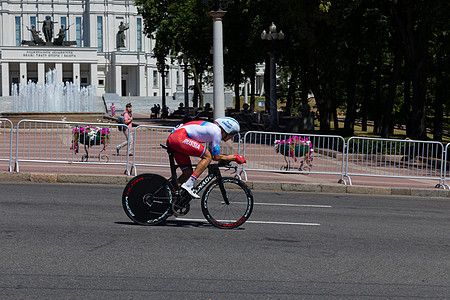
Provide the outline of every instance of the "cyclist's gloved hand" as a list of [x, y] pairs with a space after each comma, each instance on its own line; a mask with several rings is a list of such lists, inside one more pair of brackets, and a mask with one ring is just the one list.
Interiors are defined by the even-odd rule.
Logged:
[[245, 160], [244, 156], [239, 155], [235, 155], [235, 161], [239, 164], [247, 163], [246, 162], [246, 158]]

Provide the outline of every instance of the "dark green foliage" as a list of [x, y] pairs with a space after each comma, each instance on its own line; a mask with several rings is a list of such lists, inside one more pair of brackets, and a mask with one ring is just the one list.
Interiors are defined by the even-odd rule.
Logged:
[[[374, 131], [388, 138], [396, 125], [406, 125], [408, 137], [415, 139], [426, 139], [426, 127], [432, 126], [435, 140], [442, 140], [450, 105], [450, 20], [448, 16], [450, 1], [402, 0], [276, 0], [233, 0], [223, 20], [224, 44], [229, 51], [225, 58], [225, 77], [227, 85], [236, 86], [248, 78], [254, 78], [256, 63], [264, 62], [269, 50], [269, 43], [261, 40], [260, 35], [273, 22], [284, 32], [286, 38], [277, 45], [278, 68], [282, 86], [278, 87], [279, 100], [286, 102], [286, 114], [295, 113], [307, 99], [308, 93], [313, 93], [316, 100], [321, 131], [325, 132], [331, 129], [332, 116], [339, 110], [345, 113], [345, 131], [352, 133], [355, 121], [360, 118], [364, 128], [368, 120], [374, 121]], [[162, 1], [146, 0], [136, 0], [144, 16], [147, 34], [157, 38], [154, 53], [160, 65], [168, 54], [187, 53], [192, 60], [198, 75], [212, 65], [212, 58], [209, 53], [212, 43], [212, 22], [207, 9], [200, 0], [166, 0]], [[431, 122], [426, 122], [427, 116], [431, 116]]]

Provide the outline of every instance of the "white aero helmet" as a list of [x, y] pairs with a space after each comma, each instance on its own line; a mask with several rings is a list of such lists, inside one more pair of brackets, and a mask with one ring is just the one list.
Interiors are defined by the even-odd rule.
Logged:
[[234, 118], [228, 117], [220, 117], [222, 118], [217, 118], [215, 121], [216, 124], [220, 127], [229, 135], [233, 135], [239, 133], [240, 129], [240, 126], [238, 122]]

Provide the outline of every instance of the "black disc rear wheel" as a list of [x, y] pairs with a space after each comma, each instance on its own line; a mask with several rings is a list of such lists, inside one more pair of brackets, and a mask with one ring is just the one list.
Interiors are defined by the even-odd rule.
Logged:
[[124, 211], [130, 219], [136, 223], [143, 225], [155, 225], [160, 223], [167, 219], [171, 215], [172, 193], [170, 184], [165, 184], [167, 180], [162, 176], [155, 174], [142, 174], [135, 177], [128, 183], [123, 192], [122, 201]]
[[[251, 190], [243, 181], [230, 177], [223, 177], [224, 191], [221, 190], [220, 183], [220, 179], [217, 179], [208, 186], [203, 194], [201, 201], [203, 215], [215, 227], [228, 229], [235, 228], [244, 224], [251, 214], [253, 207], [253, 196]], [[224, 195], [228, 201], [225, 200]]]

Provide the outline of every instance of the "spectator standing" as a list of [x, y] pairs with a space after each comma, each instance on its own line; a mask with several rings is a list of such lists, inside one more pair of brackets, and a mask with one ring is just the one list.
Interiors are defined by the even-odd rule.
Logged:
[[121, 155], [119, 153], [120, 149], [126, 146], [128, 146], [128, 152], [131, 157], [132, 155], [131, 150], [133, 143], [132, 122], [133, 119], [132, 114], [132, 107], [131, 103], [127, 103], [129, 104], [126, 104], [126, 110], [124, 113], [124, 117], [125, 123], [127, 126], [126, 130], [122, 131], [125, 136], [126, 140], [121, 144], [116, 147], [116, 149], [117, 155]]
[[112, 105], [110, 107], [111, 112], [111, 116], [113, 116], [114, 118], [116, 109], [114, 103], [112, 103]]
[[150, 119], [151, 118], [157, 118], [157, 111], [158, 109], [156, 104], [154, 104], [154, 105], [151, 109]]
[[158, 119], [160, 116], [161, 107], [158, 103], [157, 106], [157, 112], [156, 110], [157, 114]]

